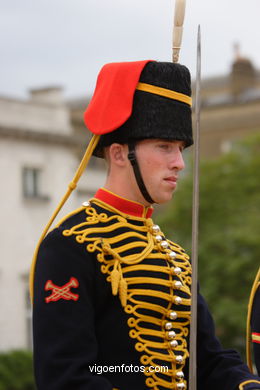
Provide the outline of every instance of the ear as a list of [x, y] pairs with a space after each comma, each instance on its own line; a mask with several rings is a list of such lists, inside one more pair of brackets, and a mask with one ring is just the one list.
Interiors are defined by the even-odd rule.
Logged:
[[118, 166], [125, 166], [128, 161], [128, 146], [124, 144], [124, 145], [116, 143], [114, 143], [110, 145], [109, 150], [109, 158], [111, 163], [113, 163]]

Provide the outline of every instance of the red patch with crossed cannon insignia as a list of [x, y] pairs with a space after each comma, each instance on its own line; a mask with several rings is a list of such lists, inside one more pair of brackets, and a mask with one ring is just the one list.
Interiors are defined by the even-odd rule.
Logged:
[[61, 299], [68, 300], [72, 300], [76, 301], [79, 299], [79, 295], [74, 293], [69, 290], [72, 288], [76, 288], [80, 285], [77, 279], [73, 277], [71, 277], [69, 282], [65, 284], [62, 286], [58, 286], [54, 284], [51, 280], [48, 280], [45, 285], [45, 291], [47, 291], [52, 290], [52, 294], [45, 298], [45, 302], [48, 303], [52, 301], [57, 301]]

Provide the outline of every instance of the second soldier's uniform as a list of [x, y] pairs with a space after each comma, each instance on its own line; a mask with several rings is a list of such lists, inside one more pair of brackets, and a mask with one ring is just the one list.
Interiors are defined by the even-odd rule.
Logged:
[[249, 310], [250, 331], [247, 337], [252, 340], [248, 340], [249, 344], [252, 342], [253, 349], [254, 361], [259, 376], [260, 374], [260, 269], [259, 269], [255, 280], [253, 286], [250, 299]]

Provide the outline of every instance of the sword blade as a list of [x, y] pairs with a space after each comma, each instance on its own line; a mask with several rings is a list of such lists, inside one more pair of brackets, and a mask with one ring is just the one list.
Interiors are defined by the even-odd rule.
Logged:
[[191, 298], [191, 311], [190, 334], [190, 349], [189, 372], [189, 390], [196, 390], [197, 386], [197, 293], [198, 271], [198, 245], [199, 223], [199, 173], [200, 151], [200, 113], [201, 103], [200, 99], [201, 79], [201, 35], [200, 26], [198, 26], [197, 43], [197, 54], [196, 77], [195, 106], [195, 120], [194, 143], [194, 156], [193, 179], [193, 194], [192, 217], [192, 275]]

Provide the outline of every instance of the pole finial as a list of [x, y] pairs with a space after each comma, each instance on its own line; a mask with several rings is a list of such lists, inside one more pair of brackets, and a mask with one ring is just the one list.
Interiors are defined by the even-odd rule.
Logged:
[[173, 35], [172, 59], [174, 63], [178, 62], [179, 58], [179, 54], [181, 46], [182, 39], [183, 27], [185, 12], [186, 0], [175, 0], [174, 20]]

